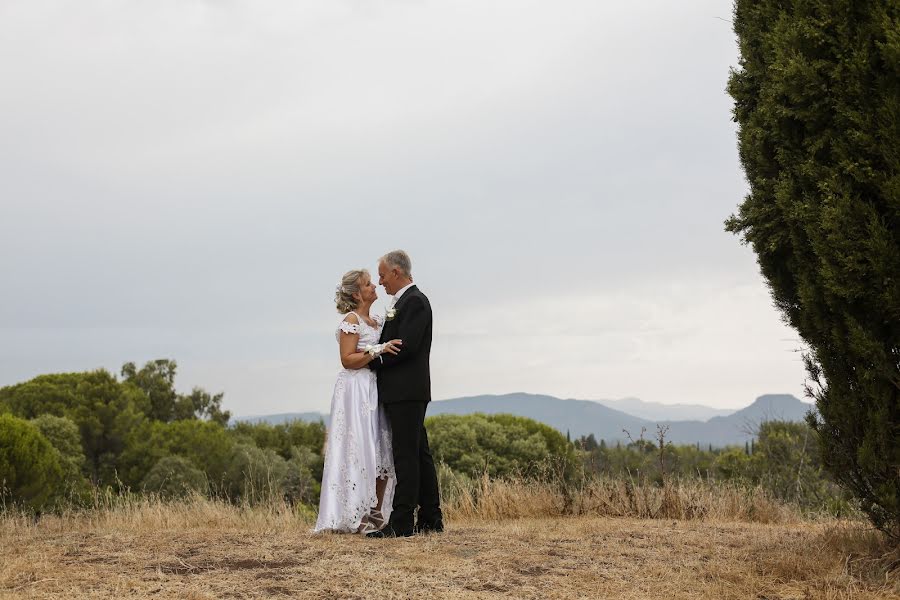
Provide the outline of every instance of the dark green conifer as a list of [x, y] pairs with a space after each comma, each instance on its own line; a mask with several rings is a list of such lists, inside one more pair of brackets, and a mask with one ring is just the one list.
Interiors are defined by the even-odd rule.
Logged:
[[807, 345], [806, 364], [819, 413], [808, 418], [819, 435], [824, 464], [859, 500], [876, 527], [900, 538], [900, 240], [900, 4], [895, 0], [874, 0], [863, 3], [841, 0], [736, 0], [734, 24], [741, 50], [740, 66], [732, 73], [727, 90], [735, 100], [734, 117], [739, 126], [739, 153], [751, 191], [726, 227], [752, 245], [777, 307]]

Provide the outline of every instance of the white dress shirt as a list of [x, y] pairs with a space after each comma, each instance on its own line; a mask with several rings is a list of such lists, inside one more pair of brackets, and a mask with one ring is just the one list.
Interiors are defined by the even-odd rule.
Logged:
[[396, 304], [399, 300], [406, 291], [415, 284], [412, 281], [411, 283], [402, 288], [394, 295], [394, 299], [391, 306], [397, 305]]

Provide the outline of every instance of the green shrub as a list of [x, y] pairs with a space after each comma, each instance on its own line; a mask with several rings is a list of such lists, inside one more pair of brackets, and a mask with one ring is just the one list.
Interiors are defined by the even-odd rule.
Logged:
[[232, 448], [228, 458], [228, 469], [222, 477], [223, 492], [232, 500], [253, 503], [268, 501], [284, 495], [284, 488], [289, 469], [287, 461], [270, 449], [263, 449], [247, 444], [238, 444]]
[[714, 468], [718, 477], [727, 480], [743, 479], [749, 477], [750, 465], [751, 460], [744, 450], [739, 448], [729, 448], [716, 456], [714, 463]]
[[325, 441], [325, 426], [321, 421], [312, 423], [298, 420], [288, 422], [275, 425], [263, 422], [255, 423], [239, 422], [234, 425], [231, 430], [236, 438], [261, 448], [273, 450], [286, 460], [292, 459], [294, 447], [304, 447], [321, 456]]
[[92, 480], [102, 484], [116, 484], [117, 461], [125, 446], [126, 436], [146, 418], [147, 400], [143, 393], [132, 385], [121, 383], [104, 369], [90, 372], [42, 375], [23, 383], [0, 389], [0, 404], [4, 404], [14, 416], [26, 419], [32, 419], [46, 414], [69, 418], [78, 426], [82, 447], [87, 460], [87, 469]]
[[549, 462], [567, 472], [574, 470], [575, 460], [574, 449], [562, 434], [553, 428], [528, 418], [502, 414], [491, 415], [474, 414], [470, 415], [440, 415], [426, 419], [430, 446], [435, 460], [443, 462], [456, 472], [471, 475], [486, 472], [492, 476], [508, 476], [513, 474], [534, 475], [545, 471]]
[[292, 502], [310, 503], [317, 503], [321, 488], [320, 482], [323, 465], [322, 457], [308, 448], [301, 446], [294, 446], [291, 459], [287, 461], [287, 471], [282, 486], [282, 490], [286, 499]]
[[59, 453], [41, 433], [36, 426], [24, 420], [8, 415], [1, 415], [0, 420], [0, 483], [4, 492], [16, 505], [39, 512], [56, 499], [61, 491], [63, 472]]
[[44, 414], [30, 421], [59, 453], [62, 472], [62, 483], [65, 496], [77, 503], [87, 500], [90, 492], [90, 484], [85, 474], [86, 460], [81, 444], [81, 437], [77, 427], [73, 421], [68, 418]]
[[180, 456], [167, 456], [160, 459], [147, 474], [142, 483], [142, 487], [144, 491], [155, 493], [165, 498], [182, 498], [193, 493], [207, 494], [207, 479], [203, 472], [195, 467], [189, 460]]
[[235, 442], [227, 430], [216, 422], [192, 419], [165, 423], [158, 421], [146, 421], [131, 431], [127, 438], [127, 444], [119, 459], [121, 480], [130, 487], [138, 489], [155, 464], [164, 457], [174, 455], [183, 457], [191, 462], [194, 467], [202, 471], [214, 489], [218, 489], [227, 472], [231, 470], [230, 459]]

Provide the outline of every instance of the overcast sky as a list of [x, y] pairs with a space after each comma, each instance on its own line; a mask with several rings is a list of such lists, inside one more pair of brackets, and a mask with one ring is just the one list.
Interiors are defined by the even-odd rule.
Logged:
[[432, 362], [434, 398], [521, 391], [587, 399], [637, 397], [648, 401], [742, 407], [763, 393], [801, 393], [804, 376], [796, 333], [781, 323], [750, 250], [722, 227], [748, 190], [738, 160], [726, 80], [738, 57], [728, 0], [618, 2], [505, 0], [222, 0], [86, 1], [0, 0], [0, 387], [44, 373], [120, 367], [123, 362], [173, 357], [179, 364], [178, 388], [225, 392], [225, 407], [240, 415], [328, 409], [338, 364], [333, 293], [342, 273], [357, 266], [375, 270], [377, 257], [396, 247], [411, 253], [416, 283], [432, 300], [436, 320]]

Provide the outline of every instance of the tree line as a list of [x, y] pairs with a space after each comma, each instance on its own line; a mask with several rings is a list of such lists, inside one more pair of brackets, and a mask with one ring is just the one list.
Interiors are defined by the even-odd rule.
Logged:
[[79, 505], [88, 502], [92, 490], [107, 488], [156, 493], [167, 497], [182, 496], [192, 492], [217, 495], [239, 501], [279, 493], [290, 501], [311, 502], [318, 498], [326, 430], [323, 423], [294, 422], [280, 425], [239, 423], [229, 426], [230, 414], [221, 408], [222, 394], [213, 395], [198, 387], [186, 395], [175, 392], [176, 361], [152, 360], [139, 369], [132, 362], [123, 365], [120, 378], [102, 369], [89, 372], [42, 375], [26, 382], [0, 389], [0, 480], [3, 496], [20, 506], [39, 511], [60, 503]]
[[[127, 362], [117, 376], [105, 371], [42, 375], [26, 382], [0, 389], [0, 496], [5, 502], [39, 512], [61, 506], [90, 505], [92, 494], [101, 489], [176, 498], [196, 493], [250, 503], [278, 497], [292, 503], [314, 505], [318, 502], [326, 436], [325, 424], [297, 421], [281, 424], [230, 422], [230, 414], [221, 407], [223, 396], [196, 387], [187, 395], [175, 391], [176, 362], [164, 359], [149, 362], [142, 367]], [[521, 416], [472, 414], [431, 416], [426, 422], [434, 457], [461, 478], [551, 478], [568, 485], [593, 477], [619, 477], [662, 485], [670, 478], [687, 478], [761, 486], [780, 499], [809, 509], [841, 514], [849, 510], [849, 499], [824, 472], [818, 433], [806, 424], [774, 421], [761, 424], [756, 440], [742, 447], [702, 448], [698, 445], [673, 446], [661, 435], [651, 442], [642, 433], [628, 444], [609, 445], [591, 435], [572, 440], [549, 426]]]
[[718, 482], [736, 482], [765, 489], [778, 499], [812, 511], [825, 511], [835, 515], [845, 514], [851, 510], [852, 498], [838, 486], [823, 465], [818, 433], [806, 423], [774, 420], [760, 423], [756, 431], [756, 437], [742, 446], [703, 447], [698, 443], [694, 445], [674, 445], [665, 441], [664, 430], [659, 430], [654, 441], [640, 437], [627, 444], [617, 443], [608, 446], [603, 439], [598, 443], [592, 435], [575, 440], [575, 445], [580, 448], [585, 471], [608, 476], [627, 476], [663, 484], [667, 478], [694, 478]]
[[843, 515], [853, 510], [852, 498], [840, 488], [824, 468], [820, 453], [818, 433], [804, 422], [765, 421], [758, 426], [755, 438], [744, 445], [719, 448], [672, 444], [665, 440], [665, 430], [658, 430], [655, 440], [645, 439], [643, 431], [628, 443], [598, 441], [593, 434], [572, 440], [555, 429], [527, 418], [501, 414], [441, 415], [426, 420], [434, 456], [462, 477], [554, 477], [572, 485], [592, 477], [628, 478], [637, 482], [661, 485], [674, 479], [699, 479], [712, 483], [734, 483], [751, 487], [761, 486], [774, 497], [808, 511]]

